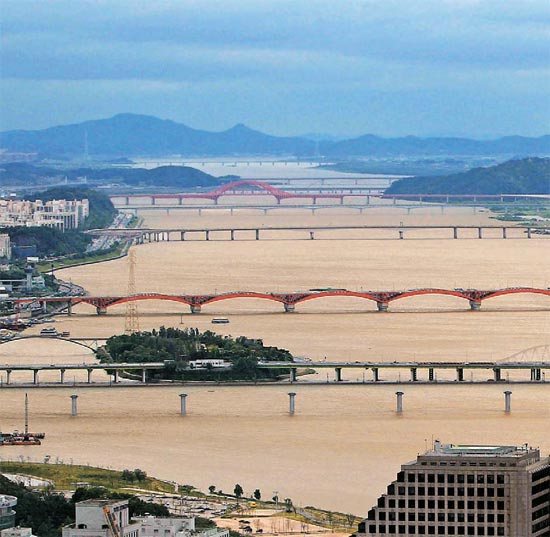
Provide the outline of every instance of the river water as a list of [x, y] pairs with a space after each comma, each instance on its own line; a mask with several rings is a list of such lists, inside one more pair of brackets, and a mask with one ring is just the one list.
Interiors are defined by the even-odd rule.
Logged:
[[[532, 444], [550, 452], [550, 385], [512, 385], [512, 414], [504, 414], [503, 385], [413, 385], [404, 377], [401, 385], [334, 385], [333, 372], [319, 372], [314, 378], [322, 383], [314, 386], [186, 387], [188, 416], [179, 416], [179, 387], [93, 388], [64, 387], [30, 390], [31, 429], [48, 432], [41, 447], [1, 448], [0, 457], [43, 457], [122, 468], [142, 468], [151, 474], [204, 488], [212, 484], [229, 492], [238, 481], [248, 494], [260, 487], [265, 498], [275, 491], [301, 505], [314, 505], [364, 515], [404, 463], [412, 459], [436, 438], [445, 442], [466, 443]], [[300, 234], [273, 235], [267, 240], [229, 240], [221, 235], [210, 241], [161, 242], [137, 246], [136, 286], [138, 292], [203, 293], [240, 290], [297, 291], [320, 287], [373, 290], [430, 287], [495, 288], [511, 286], [550, 287], [550, 250], [548, 238], [527, 239], [517, 231], [506, 239], [448, 239], [449, 230], [414, 235], [402, 240], [384, 235], [365, 241], [358, 235], [327, 235], [325, 240], [307, 240]], [[378, 313], [374, 303], [357, 299], [326, 298], [297, 305], [296, 314], [284, 314], [280, 304], [244, 298], [205, 306], [201, 315], [191, 315], [183, 304], [155, 301], [139, 302], [140, 328], [147, 329], [164, 325], [212, 329], [212, 316], [228, 316], [231, 324], [214, 326], [221, 333], [261, 338], [268, 344], [287, 348], [295, 354], [318, 360], [460, 360], [477, 361], [502, 359], [528, 348], [550, 344], [550, 298], [528, 294], [500, 297], [483, 302], [482, 311], [472, 313], [466, 300], [439, 296], [416, 297], [390, 303], [390, 313]], [[409, 214], [401, 207], [371, 209], [360, 216], [357, 210], [338, 208], [315, 212], [285, 208], [272, 212], [211, 210], [199, 214], [186, 211], [143, 211], [146, 225], [160, 228], [292, 224], [309, 225], [364, 224], [495, 224], [488, 213], [466, 209], [415, 209]], [[0, 347], [0, 363], [84, 362], [93, 359], [89, 351], [63, 342], [27, 340]], [[63, 270], [59, 276], [83, 285], [92, 294], [126, 294], [128, 276], [127, 259]], [[97, 316], [92, 307], [81, 305], [72, 317], [60, 318], [56, 325], [78, 337], [104, 337], [124, 331], [124, 306], [113, 307], [106, 316]], [[0, 429], [23, 428], [23, 389], [0, 389]], [[403, 415], [395, 414], [395, 390], [405, 391]], [[71, 419], [69, 394], [78, 393], [79, 416]], [[288, 416], [288, 391], [297, 391], [295, 416]], [[362, 370], [345, 371], [344, 379], [363, 382]], [[57, 379], [55, 374], [42, 373], [41, 382]], [[27, 372], [11, 376], [15, 380], [30, 380]], [[69, 383], [85, 377], [80, 373], [66, 377]], [[107, 378], [101, 372], [94, 372], [94, 380]], [[452, 378], [453, 373], [440, 372], [441, 378]], [[489, 373], [480, 372], [474, 378], [486, 378]]]

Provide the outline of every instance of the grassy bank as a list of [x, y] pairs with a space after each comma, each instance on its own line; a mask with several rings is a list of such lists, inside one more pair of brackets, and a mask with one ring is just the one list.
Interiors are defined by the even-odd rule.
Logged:
[[174, 492], [173, 484], [147, 476], [143, 481], [130, 481], [122, 479], [122, 471], [79, 465], [72, 465], [49, 463], [43, 463], [8, 461], [0, 461], [0, 473], [9, 473], [35, 477], [53, 481], [56, 489], [65, 490], [75, 490], [75, 483], [87, 482], [91, 486], [100, 486], [116, 492], [132, 487], [157, 492]]
[[38, 270], [42, 272], [49, 272], [53, 266], [54, 270], [71, 267], [76, 265], [93, 263], [111, 260], [120, 257], [125, 251], [127, 249], [126, 244], [122, 243], [110, 251], [101, 254], [91, 255], [68, 259], [64, 259], [47, 263], [42, 263], [37, 266]]

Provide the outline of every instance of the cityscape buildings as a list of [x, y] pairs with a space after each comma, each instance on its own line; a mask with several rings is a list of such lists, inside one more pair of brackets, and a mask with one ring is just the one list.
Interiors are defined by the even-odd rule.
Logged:
[[539, 450], [526, 445], [518, 447], [514, 446], [446, 445], [436, 441], [432, 450], [418, 456], [416, 460], [403, 465], [395, 480], [387, 488], [387, 492], [378, 498], [377, 505], [369, 511], [366, 519], [360, 523], [356, 537], [386, 537], [392, 535], [458, 535], [524, 537], [550, 537], [550, 458], [541, 458]]
[[52, 227], [64, 230], [77, 228], [89, 214], [89, 202], [87, 199], [77, 200], [67, 200], [63, 199], [44, 202], [40, 200], [33, 201], [21, 200], [10, 200], [0, 199], [0, 227], [23, 226], [43, 226]]

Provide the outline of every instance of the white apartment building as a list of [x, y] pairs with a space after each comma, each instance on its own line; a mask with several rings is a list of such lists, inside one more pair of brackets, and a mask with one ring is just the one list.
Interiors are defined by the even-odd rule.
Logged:
[[11, 260], [11, 245], [10, 236], [7, 234], [0, 234], [0, 258], [9, 260], [10, 258]]
[[23, 226], [41, 226], [54, 227], [63, 230], [77, 228], [85, 219], [89, 214], [89, 203], [88, 199], [76, 200], [53, 200], [44, 202], [41, 200], [32, 201], [20, 200], [8, 200], [0, 199], [0, 227]]

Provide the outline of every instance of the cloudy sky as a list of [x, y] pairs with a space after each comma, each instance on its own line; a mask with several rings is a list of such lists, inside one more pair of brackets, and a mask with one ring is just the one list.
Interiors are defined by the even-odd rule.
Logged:
[[550, 4], [545, 0], [17, 0], [0, 0], [1, 48], [1, 89], [0, 130], [38, 128], [110, 116], [120, 112], [149, 114], [182, 122], [196, 128], [220, 131], [240, 122], [262, 131], [282, 135], [318, 132], [348, 135], [371, 133], [385, 136], [406, 135], [462, 135], [481, 138], [512, 134], [535, 136], [550, 133], [550, 53], [549, 38]]

